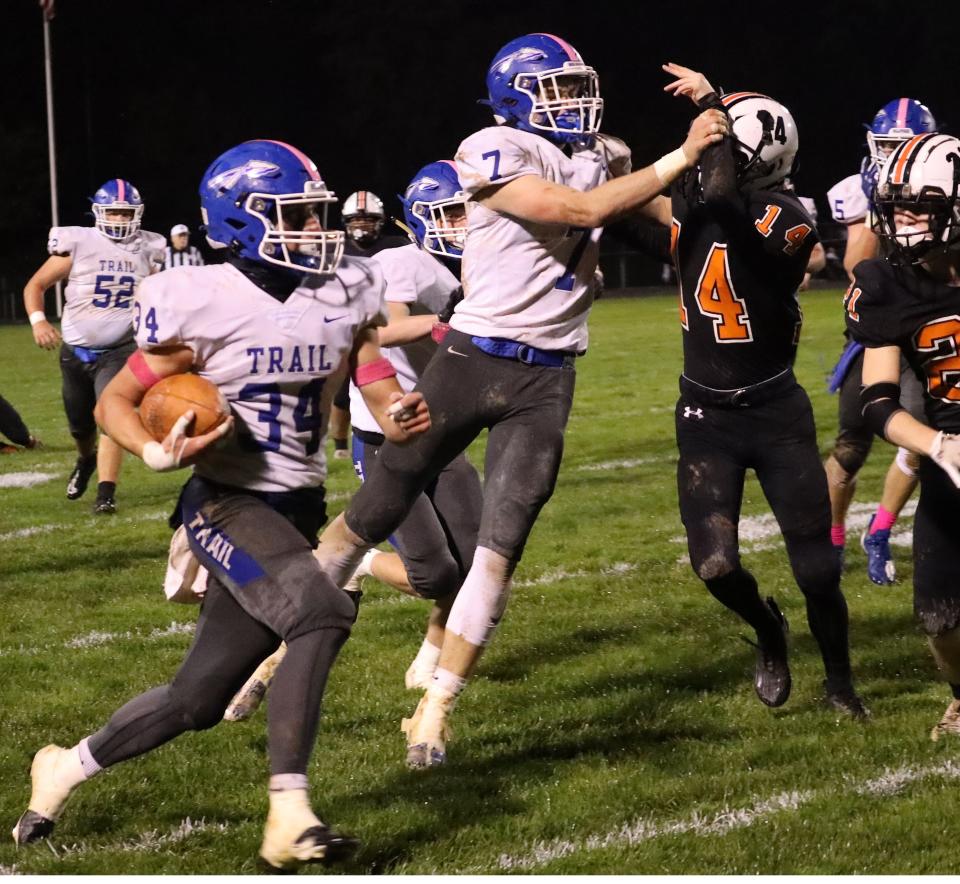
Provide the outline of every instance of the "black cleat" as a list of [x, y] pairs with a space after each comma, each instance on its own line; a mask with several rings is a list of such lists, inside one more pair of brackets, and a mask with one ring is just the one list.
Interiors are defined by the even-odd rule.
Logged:
[[66, 491], [67, 499], [74, 500], [80, 498], [85, 493], [92, 475], [96, 468], [97, 460], [96, 453], [86, 457], [78, 457], [74, 468], [69, 479]]
[[360, 840], [341, 834], [322, 823], [302, 832], [292, 845], [285, 848], [276, 843], [269, 844], [266, 838], [258, 856], [259, 865], [263, 871], [274, 874], [294, 874], [301, 865], [317, 863], [328, 865], [350, 859], [360, 846]]
[[829, 708], [843, 713], [856, 720], [865, 721], [871, 717], [870, 711], [856, 692], [851, 681], [840, 682], [833, 686], [829, 679], [824, 681], [825, 703]]
[[12, 832], [15, 842], [18, 847], [46, 838], [51, 834], [55, 826], [55, 822], [34, 811], [28, 809], [21, 816]]
[[789, 630], [789, 624], [772, 597], [768, 597], [765, 603], [778, 624], [775, 633], [761, 637], [759, 633], [757, 642], [743, 639], [758, 649], [754, 685], [758, 697], [766, 706], [778, 707], [784, 704], [790, 696], [792, 681], [788, 663], [787, 648], [787, 637]]
[[116, 502], [114, 497], [110, 495], [98, 495], [93, 506], [93, 513], [98, 515], [107, 514], [115, 514], [117, 510]]

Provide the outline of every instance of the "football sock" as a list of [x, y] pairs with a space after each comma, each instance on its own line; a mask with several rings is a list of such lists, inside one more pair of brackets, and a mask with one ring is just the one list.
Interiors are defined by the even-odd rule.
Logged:
[[310, 755], [314, 746], [319, 723], [320, 707], [328, 675], [339, 651], [349, 635], [348, 629], [325, 628], [304, 633], [287, 641], [287, 654], [277, 670], [272, 687], [268, 712], [268, 739], [271, 774], [306, 772]]
[[73, 748], [77, 751], [83, 774], [83, 779], [88, 779], [93, 777], [103, 769], [91, 755], [88, 745], [88, 738], [85, 738]]
[[102, 481], [98, 483], [97, 492], [97, 498], [112, 498], [115, 494], [116, 486], [115, 482]]
[[466, 679], [442, 668], [437, 668], [434, 673], [428, 692], [439, 692], [446, 696], [451, 696], [455, 697], [459, 695], [466, 685]]
[[412, 664], [412, 666], [418, 669], [424, 669], [435, 670], [439, 661], [441, 653], [441, 648], [433, 644], [428, 640], [425, 639], [420, 648]]
[[950, 686], [954, 699], [960, 700], [960, 684], [951, 683]]
[[890, 530], [896, 521], [897, 515], [887, 510], [882, 505], [879, 506], [874, 518], [869, 532], [871, 535], [875, 533], [879, 530]]
[[463, 638], [471, 644], [482, 648], [488, 644], [505, 610], [510, 593], [512, 575], [515, 565], [505, 557], [485, 547], [478, 546], [469, 572], [453, 604], [447, 623], [447, 629]]
[[343, 438], [334, 438], [334, 444], [335, 450], [347, 450], [347, 439]]
[[751, 573], [741, 567], [721, 577], [711, 578], [704, 581], [708, 589], [715, 598], [753, 627], [762, 638], [772, 630], [779, 630], [779, 623], [759, 595], [757, 582]]
[[841, 524], [837, 525], [832, 525], [830, 531], [832, 544], [836, 547], [843, 547], [845, 544], [845, 525]]
[[354, 576], [364, 577], [373, 575], [372, 564], [374, 558], [383, 552], [376, 549], [370, 549], [365, 553], [358, 566]]
[[845, 598], [838, 586], [831, 592], [806, 595], [807, 618], [810, 629], [818, 645], [823, 659], [826, 676], [831, 684], [850, 682], [851, 676], [851, 667], [849, 654], [848, 611]]
[[269, 789], [270, 793], [288, 791], [301, 791], [305, 793], [308, 787], [308, 779], [306, 774], [295, 773], [297, 774], [276, 774], [271, 776], [269, 780]]
[[0, 395], [0, 431], [15, 444], [24, 447], [29, 447], [31, 438], [28, 430], [15, 408]]

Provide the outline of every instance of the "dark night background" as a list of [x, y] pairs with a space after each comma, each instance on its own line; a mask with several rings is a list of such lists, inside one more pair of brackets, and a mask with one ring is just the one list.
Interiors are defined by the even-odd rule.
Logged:
[[[960, 131], [958, 2], [735, 3], [669, 2], [434, 0], [430, 3], [305, 0], [173, 0], [165, 3], [110, 0], [58, 0], [52, 30], [61, 224], [90, 224], [88, 196], [109, 176], [134, 181], [146, 203], [144, 227], [167, 234], [172, 223], [189, 223], [199, 245], [197, 185], [206, 166], [220, 151], [248, 138], [265, 137], [288, 141], [308, 153], [341, 199], [362, 186], [383, 196], [391, 213], [400, 209], [394, 197], [421, 164], [452, 155], [464, 136], [490, 122], [489, 110], [474, 103], [484, 95], [484, 72], [493, 54], [506, 40], [531, 31], [553, 32], [572, 42], [598, 73], [606, 106], [602, 129], [628, 141], [638, 168], [680, 143], [693, 107], [660, 91], [668, 79], [658, 66], [669, 59], [704, 71], [716, 87], [764, 91], [790, 106], [799, 126], [801, 163], [796, 190], [817, 198], [822, 221], [827, 215], [824, 191], [839, 179], [856, 171], [864, 149], [863, 125], [887, 100], [904, 95], [923, 99], [947, 133]], [[3, 165], [0, 234], [0, 291], [18, 291], [44, 258], [49, 215], [41, 14], [35, 0], [3, 0], [0, 154]]]

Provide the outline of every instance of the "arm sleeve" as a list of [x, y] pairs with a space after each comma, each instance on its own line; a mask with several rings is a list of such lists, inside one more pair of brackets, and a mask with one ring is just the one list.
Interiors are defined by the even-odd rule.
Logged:
[[650, 219], [634, 214], [604, 228], [604, 236], [608, 235], [624, 244], [635, 248], [652, 258], [663, 263], [670, 263], [672, 259], [670, 254], [671, 236], [670, 229]]
[[[705, 204], [713, 210], [732, 220], [744, 218], [746, 205], [737, 188], [736, 164], [734, 154], [734, 142], [732, 136], [726, 136], [722, 141], [707, 148], [703, 153], [700, 160], [701, 179]], [[710, 93], [698, 102], [698, 106], [701, 110], [716, 109], [726, 113], [725, 109], [716, 93]]]

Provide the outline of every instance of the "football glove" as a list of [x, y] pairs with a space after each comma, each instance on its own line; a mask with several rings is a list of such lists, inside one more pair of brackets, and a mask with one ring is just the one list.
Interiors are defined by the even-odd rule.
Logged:
[[956, 487], [960, 488], [960, 436], [953, 434], [947, 434], [941, 431], [937, 434], [929, 451], [929, 455], [934, 462], [945, 471]]
[[445, 324], [449, 324], [456, 307], [464, 299], [464, 292], [462, 286], [454, 290], [450, 295], [446, 304], [437, 314], [439, 323]]

